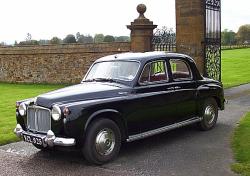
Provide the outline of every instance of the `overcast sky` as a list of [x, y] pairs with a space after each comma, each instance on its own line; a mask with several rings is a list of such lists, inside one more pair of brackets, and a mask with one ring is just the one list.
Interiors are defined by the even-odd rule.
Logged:
[[[0, 0], [0, 42], [3, 41], [10, 44], [16, 40], [18, 41], [25, 40], [27, 33], [31, 34], [33, 39], [51, 39], [54, 35], [63, 38], [68, 34], [75, 34], [79, 32], [83, 34], [88, 34], [93, 35], [97, 33], [109, 34], [117, 36], [122, 35], [130, 35], [129, 31], [125, 25], [127, 25], [137, 17], [136, 6], [141, 3], [146, 4], [147, 8], [145, 16], [151, 20], [156, 24], [160, 26], [165, 26], [175, 28], [175, 0], [94, 0], [28, 0]], [[250, 0], [222, 0], [222, 29], [233, 29], [236, 33], [240, 25], [245, 24], [250, 24]]]

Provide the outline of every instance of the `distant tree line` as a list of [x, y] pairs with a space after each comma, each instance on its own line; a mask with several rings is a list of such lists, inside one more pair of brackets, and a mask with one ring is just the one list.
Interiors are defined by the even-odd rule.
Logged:
[[[114, 42], [126, 42], [130, 41], [130, 37], [128, 36], [116, 36], [100, 34], [96, 34], [93, 36], [89, 35], [84, 35], [77, 31], [76, 35], [70, 34], [69, 34], [64, 38], [62, 39], [58, 37], [54, 37], [49, 40], [36, 40], [32, 39], [32, 37], [30, 33], [28, 33], [24, 41], [18, 42], [16, 40], [14, 45], [35, 45], [54, 44], [68, 44], [77, 43], [81, 44], [90, 43]], [[223, 46], [240, 45], [249, 45], [250, 43], [250, 24], [241, 25], [237, 33], [231, 30], [225, 29], [221, 32], [221, 43]], [[0, 45], [6, 45], [6, 43], [2, 42], [1, 41]]]
[[226, 29], [222, 31], [221, 36], [221, 41], [222, 45], [226, 46], [229, 45], [240, 45], [244, 44], [246, 45], [250, 44], [250, 24], [246, 24], [241, 26], [236, 34], [234, 31]]
[[[128, 36], [116, 36], [100, 34], [95, 34], [95, 36], [94, 37], [90, 35], [84, 35], [79, 32], [77, 32], [76, 35], [70, 34], [69, 34], [64, 38], [62, 39], [58, 37], [54, 37], [49, 40], [33, 40], [31, 35], [32, 34], [28, 33], [24, 41], [19, 42], [19, 44], [16, 40], [14, 45], [35, 45], [54, 44], [72, 44], [76, 43], [80, 44], [93, 43], [112, 42], [126, 42], [130, 41], [130, 37]], [[0, 45], [3, 44], [5, 43], [1, 43]]]

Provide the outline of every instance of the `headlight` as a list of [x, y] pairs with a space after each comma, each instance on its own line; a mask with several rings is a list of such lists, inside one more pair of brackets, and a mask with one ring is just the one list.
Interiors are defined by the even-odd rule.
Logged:
[[60, 106], [54, 105], [52, 111], [52, 116], [53, 120], [57, 121], [60, 120], [61, 116], [61, 111], [59, 107]]
[[26, 112], [27, 108], [25, 103], [24, 102], [20, 104], [18, 110], [20, 115], [22, 116], [26, 115]]

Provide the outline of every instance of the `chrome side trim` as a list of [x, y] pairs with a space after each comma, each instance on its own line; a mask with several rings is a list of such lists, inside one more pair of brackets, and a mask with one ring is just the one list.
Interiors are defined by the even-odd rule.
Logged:
[[196, 117], [189, 119], [181, 122], [170, 125], [156, 129], [145, 132], [138, 134], [129, 136], [129, 138], [125, 141], [130, 142], [141, 139], [152, 136], [158, 134], [168, 131], [185, 126], [201, 121], [203, 119], [200, 117]]

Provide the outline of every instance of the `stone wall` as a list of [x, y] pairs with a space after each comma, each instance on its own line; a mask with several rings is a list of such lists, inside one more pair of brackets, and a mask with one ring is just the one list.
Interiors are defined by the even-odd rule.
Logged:
[[4, 82], [37, 83], [79, 83], [88, 69], [91, 64], [97, 59], [104, 56], [117, 53], [126, 52], [130, 51], [130, 43], [124, 42], [118, 42], [114, 43], [87, 44], [81, 45], [76, 44], [68, 45], [56, 45], [34, 46], [10, 47], [0, 47], [0, 81]]

